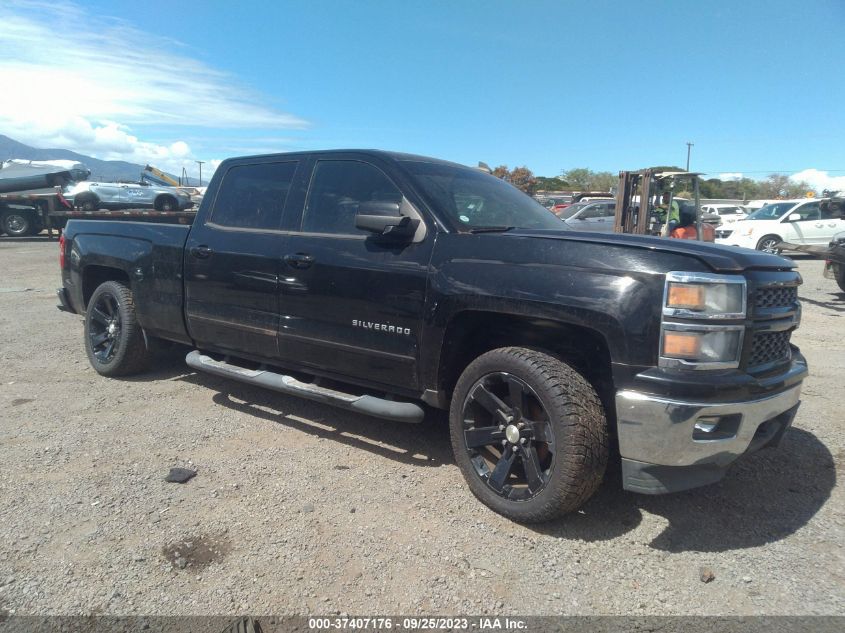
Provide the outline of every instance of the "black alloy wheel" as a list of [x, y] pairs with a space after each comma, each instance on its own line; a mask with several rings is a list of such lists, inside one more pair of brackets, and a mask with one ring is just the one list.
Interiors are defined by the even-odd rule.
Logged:
[[120, 376], [134, 374], [147, 368], [152, 355], [150, 345], [156, 341], [146, 337], [137, 319], [132, 291], [120, 281], [107, 281], [100, 285], [93, 293], [86, 307], [84, 333], [86, 350], [90, 363], [97, 372], [105, 376]]
[[121, 325], [122, 325], [119, 307], [116, 298], [111, 294], [106, 292], [99, 295], [96, 302], [88, 308], [91, 313], [91, 324], [88, 330], [89, 345], [93, 355], [102, 363], [109, 363], [114, 359], [116, 351], [120, 343]]
[[496, 495], [512, 501], [523, 501], [534, 497], [548, 484], [554, 461], [554, 435], [549, 416], [537, 395], [523, 380], [505, 372], [496, 372], [485, 375], [471, 389], [463, 405], [464, 435], [466, 449], [476, 473]]
[[540, 350], [518, 347], [501, 347], [482, 354], [464, 369], [453, 390], [449, 418], [451, 442], [456, 461], [471, 492], [491, 509], [513, 520], [529, 523], [551, 520], [579, 508], [601, 484], [608, 458], [607, 422], [602, 404], [594, 387], [579, 371], [565, 361]]

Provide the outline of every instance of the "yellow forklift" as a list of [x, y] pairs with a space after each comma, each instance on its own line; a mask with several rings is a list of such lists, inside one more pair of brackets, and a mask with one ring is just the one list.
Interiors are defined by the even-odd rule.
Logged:
[[685, 200], [680, 204], [681, 226], [695, 226], [695, 239], [702, 241], [713, 241], [713, 237], [705, 234], [700, 206], [699, 179], [700, 173], [681, 171], [668, 171], [652, 168], [638, 171], [623, 171], [619, 173], [619, 182], [616, 195], [616, 206], [614, 232], [623, 233], [670, 237], [670, 227], [660, 219], [656, 210], [661, 197], [668, 193], [670, 210], [675, 197], [675, 191], [690, 188], [695, 198], [691, 203]]

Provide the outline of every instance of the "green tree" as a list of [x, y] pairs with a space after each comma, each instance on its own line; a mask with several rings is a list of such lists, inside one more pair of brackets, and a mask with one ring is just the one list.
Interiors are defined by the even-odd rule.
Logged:
[[609, 191], [618, 184], [618, 176], [606, 171], [594, 172], [591, 184], [591, 189], [595, 191]]
[[591, 178], [592, 172], [589, 168], [574, 168], [562, 173], [561, 177], [571, 184], [569, 185], [577, 190], [588, 190]]
[[536, 176], [535, 190], [550, 191], [560, 191], [570, 189], [571, 187], [570, 183], [558, 177], [548, 177]]
[[803, 197], [808, 192], [814, 189], [804, 181], [796, 182], [791, 180], [789, 176], [782, 174], [770, 174], [759, 186], [759, 195], [764, 198], [780, 198], [778, 197], [792, 198]]
[[582, 191], [608, 191], [617, 184], [618, 177], [610, 172], [605, 171], [601, 172], [595, 172], [587, 168], [580, 167], [571, 169], [562, 173], [561, 177], [567, 181], [572, 188]]

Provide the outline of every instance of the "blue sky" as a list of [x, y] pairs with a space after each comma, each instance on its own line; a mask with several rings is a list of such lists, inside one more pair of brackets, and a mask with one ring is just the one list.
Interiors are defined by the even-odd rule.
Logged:
[[[0, 12], [0, 39], [22, 53], [0, 64], [0, 76], [25, 83], [42, 72], [68, 86], [68, 97], [45, 104], [16, 104], [0, 95], [0, 132], [41, 146], [58, 142], [102, 157], [138, 159], [147, 153], [169, 168], [198, 158], [211, 161], [246, 153], [341, 147], [374, 147], [426, 154], [466, 163], [526, 165], [541, 176], [580, 166], [609, 171], [686, 162], [686, 141], [693, 141], [691, 168], [712, 174], [739, 173], [760, 178], [773, 171], [792, 173], [823, 169], [812, 178], [845, 180], [845, 86], [844, 1], [636, 2], [372, 1], [123, 1], [51, 2], [7, 0]], [[68, 38], [38, 38], [40, 26], [55, 34], [57, 16], [72, 28]], [[40, 46], [38, 61], [32, 62], [32, 46]], [[45, 51], [64, 60], [52, 64]]]

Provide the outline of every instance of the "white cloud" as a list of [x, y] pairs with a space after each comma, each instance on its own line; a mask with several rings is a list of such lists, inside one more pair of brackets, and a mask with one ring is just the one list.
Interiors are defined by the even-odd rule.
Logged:
[[744, 177], [742, 172], [728, 172], [726, 173], [721, 173], [717, 175], [717, 179], [724, 181], [729, 181], [740, 180]]
[[796, 182], [805, 181], [820, 193], [824, 190], [845, 191], [845, 176], [831, 176], [829, 172], [810, 168], [803, 170], [791, 175], [790, 179]]
[[304, 120], [262, 104], [262, 99], [232, 77], [190, 56], [182, 43], [141, 31], [120, 20], [90, 13], [76, 4], [62, 0], [3, 0], [0, 4], [0, 86], [0, 133], [37, 146], [64, 147], [103, 158], [155, 163], [162, 168], [179, 170], [196, 158], [186, 142], [176, 139], [167, 142], [141, 141], [133, 130], [153, 127], [222, 129], [301, 129], [308, 126]]

